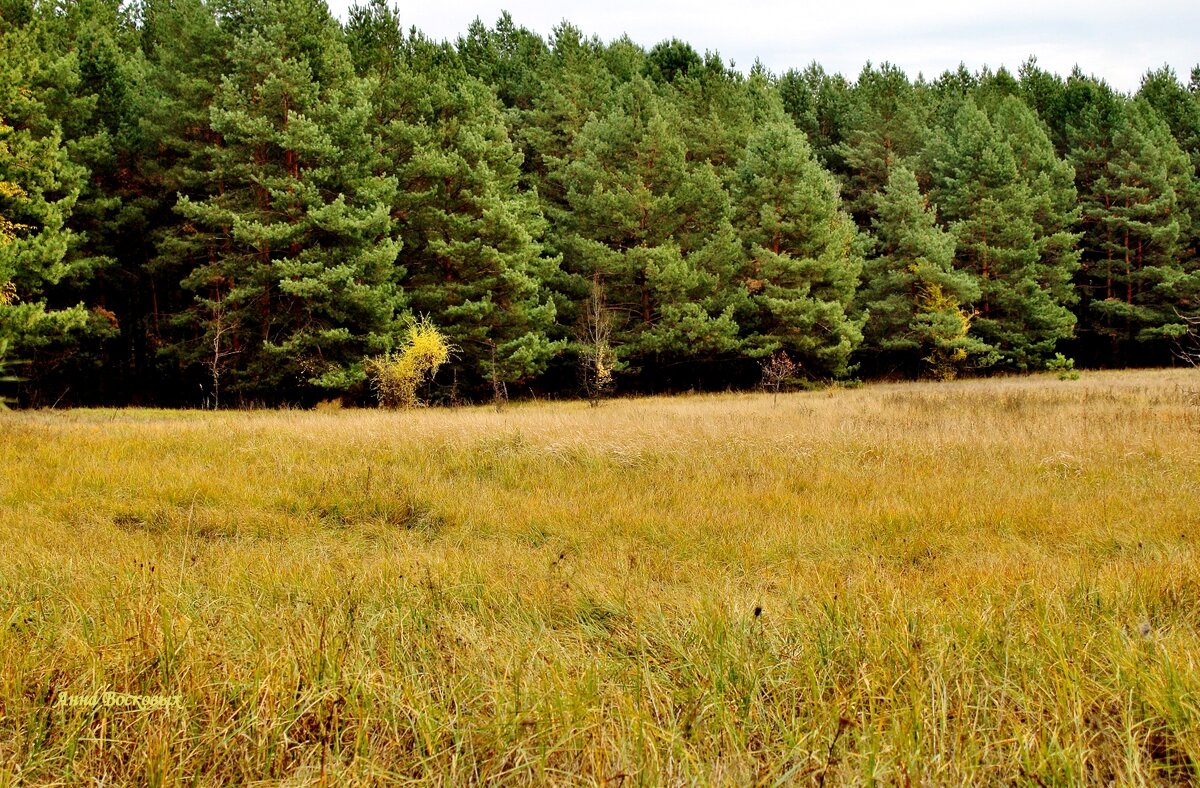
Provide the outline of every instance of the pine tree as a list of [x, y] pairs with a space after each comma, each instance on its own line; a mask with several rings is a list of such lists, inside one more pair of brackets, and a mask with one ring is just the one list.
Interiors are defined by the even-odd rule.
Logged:
[[728, 182], [751, 134], [765, 124], [787, 122], [788, 116], [776, 91], [772, 90], [767, 78], [761, 71], [746, 77], [723, 65], [718, 55], [710, 53], [705, 58], [703, 66], [675, 79], [661, 89], [663, 97], [675, 107], [687, 145], [689, 158], [712, 163], [724, 181]]
[[1030, 56], [1019, 69], [1019, 95], [1048, 129], [1057, 154], [1061, 157], [1066, 156], [1068, 151], [1066, 82], [1059, 75], [1043, 70], [1037, 63], [1036, 58]]
[[669, 84], [679, 79], [697, 75], [706, 65], [694, 48], [689, 44], [674, 37], [668, 41], [663, 41], [655, 45], [647, 54], [643, 71], [644, 76], [656, 83]]
[[549, 214], [556, 208], [561, 209], [565, 195], [564, 188], [547, 177], [568, 157], [574, 138], [593, 114], [602, 111], [616, 89], [617, 79], [605, 61], [605, 47], [598, 39], [585, 37], [579, 29], [565, 23], [553, 29], [549, 44], [549, 52], [538, 64], [538, 89], [532, 97], [528, 108], [519, 110], [511, 132], [524, 154], [523, 168], [528, 175], [528, 185], [539, 190]]
[[547, 46], [540, 36], [523, 27], [517, 27], [509, 13], [504, 11], [493, 28], [489, 30], [477, 17], [470, 25], [466, 36], [458, 39], [456, 48], [466, 72], [494, 90], [504, 107], [509, 108], [528, 109], [534, 96], [540, 92], [538, 66], [547, 53]]
[[[540, 374], [564, 344], [553, 337], [557, 309], [546, 287], [558, 277], [558, 259], [545, 254], [541, 240], [547, 227], [538, 207], [537, 195], [520, 189], [521, 157], [512, 145], [499, 103], [490, 88], [443, 61], [429, 42], [393, 35], [391, 49], [357, 59], [369, 68], [376, 133], [380, 141], [379, 166], [397, 176], [400, 186], [391, 209], [404, 245], [405, 287], [410, 309], [430, 317], [460, 351], [455, 363], [467, 373], [463, 382], [468, 385], [494, 380], [505, 383], [528, 380]], [[351, 44], [369, 38], [365, 31], [379, 27], [399, 31], [394, 15], [380, 4], [357, 11], [351, 26]]]
[[140, 40], [144, 61], [143, 90], [133, 99], [140, 121], [137, 125], [138, 140], [131, 147], [125, 181], [141, 185], [144, 195], [139, 202], [146, 228], [137, 245], [121, 251], [119, 271], [131, 314], [118, 313], [130, 344], [128, 351], [135, 398], [161, 402], [194, 404], [198, 383], [211, 384], [207, 378], [200, 381], [179, 375], [179, 363], [190, 355], [198, 360], [201, 337], [194, 326], [185, 332], [177, 327], [173, 318], [195, 307], [195, 294], [180, 284], [195, 266], [211, 258], [215, 241], [207, 246], [193, 238], [182, 245], [183, 222], [174, 209], [181, 195], [201, 201], [222, 189], [223, 181], [214, 176], [212, 156], [223, 140], [212, 126], [211, 108], [223, 74], [230, 69], [232, 35], [218, 26], [214, 7], [202, 0], [145, 0], [141, 6]]
[[836, 173], [846, 168], [838, 147], [845, 142], [853, 111], [852, 87], [841, 74], [829, 75], [818, 63], [814, 62], [801, 71], [793, 69], [786, 72], [777, 80], [776, 87], [784, 107], [798, 128], [804, 132], [815, 155], [822, 164]]
[[866, 259], [858, 301], [867, 313], [862, 351], [877, 371], [899, 370], [909, 375], [926, 374], [942, 378], [973, 361], [986, 364], [988, 347], [968, 333], [971, 315], [964, 306], [978, 301], [980, 291], [970, 275], [954, 268], [955, 238], [936, 223], [936, 212], [921, 193], [914, 172], [902, 164], [894, 166], [886, 187], [876, 200], [874, 225], [878, 256]]
[[962, 100], [950, 126], [932, 140], [924, 155], [932, 185], [931, 195], [957, 240], [956, 268], [970, 273], [980, 291], [974, 328], [978, 337], [998, 353], [1001, 364], [1021, 369], [1036, 367], [1053, 352], [1057, 341], [1071, 337], [1075, 319], [1066, 307], [1056, 268], [1050, 277], [1042, 258], [1045, 245], [1038, 236], [1042, 231], [1034, 217], [1035, 203], [1019, 170], [1012, 147], [970, 96]]
[[1186, 89], [1170, 67], [1165, 66], [1159, 69], [1147, 72], [1136, 97], [1144, 99], [1167, 125], [1179, 146], [1190, 158], [1195, 172], [1200, 174], [1200, 91]]
[[877, 69], [867, 64], [852, 91], [853, 112], [849, 121], [845, 141], [835, 147], [844, 169], [834, 173], [841, 175], [843, 184], [842, 195], [861, 228], [866, 229], [878, 196], [885, 186], [894, 167], [913, 158], [921, 151], [928, 122], [928, 112], [916, 89], [897, 67], [884, 63]]
[[1193, 326], [1200, 317], [1200, 82], [1196, 78], [1200, 73], [1200, 66], [1194, 71], [1191, 89], [1185, 88], [1170, 68], [1165, 67], [1147, 74], [1138, 93], [1167, 125], [1183, 153], [1189, 157], [1191, 165], [1190, 176], [1177, 178], [1175, 187], [1178, 199], [1177, 215], [1180, 222], [1180, 256], [1185, 277], [1178, 282], [1172, 307], [1182, 317], [1191, 318]]
[[862, 268], [861, 241], [850, 218], [842, 211], [835, 180], [819, 166], [802, 133], [790, 125], [773, 124], [753, 135], [738, 167], [734, 191], [737, 228], [746, 246], [748, 259], [743, 278], [751, 300], [744, 322], [752, 354], [765, 356], [782, 349], [812, 373], [840, 375], [847, 373], [850, 355], [861, 340], [861, 323], [848, 314]]
[[1196, 282], [1183, 261], [1187, 213], [1180, 210], [1181, 197], [1186, 195], [1192, 172], [1191, 163], [1172, 137], [1168, 127], [1143, 98], [1130, 102], [1112, 135], [1111, 154], [1104, 174], [1084, 197], [1086, 212], [1094, 218], [1090, 248], [1096, 251], [1090, 285], [1095, 294], [1089, 304], [1094, 332], [1110, 340], [1112, 361], [1123, 364], [1165, 363], [1169, 358], [1171, 341], [1187, 330], [1176, 310], [1181, 303], [1190, 303], [1196, 294]]
[[341, 393], [364, 380], [363, 357], [389, 348], [399, 333], [400, 292], [395, 261], [400, 245], [393, 237], [390, 207], [395, 202], [395, 179], [375, 173], [369, 106], [363, 85], [355, 76], [339, 29], [324, 9], [304, 0], [268, 0], [252, 12], [240, 7], [230, 21], [236, 31], [230, 57], [230, 68], [213, 98], [209, 123], [218, 143], [206, 150], [211, 166], [208, 195], [180, 198], [177, 209], [184, 222], [162, 251], [190, 266], [182, 285], [195, 294], [195, 302], [176, 321], [187, 331], [172, 349], [185, 363], [202, 364], [211, 372], [211, 396], [215, 399], [224, 359], [228, 361], [225, 386], [240, 396], [274, 400], [315, 396], [317, 391]]
[[85, 280], [93, 274], [95, 261], [71, 253], [77, 240], [68, 226], [88, 172], [71, 160], [60, 121], [44, 98], [50, 93], [70, 91], [79, 79], [75, 59], [58, 55], [51, 51], [31, 8], [25, 13], [0, 18], [0, 89], [0, 288], [5, 293], [0, 306], [0, 342], [8, 352], [22, 355], [53, 342], [67, 340], [84, 328], [88, 314], [83, 307], [50, 301], [61, 284]]
[[131, 7], [114, 0], [65, 0], [40, 7], [43, 49], [77, 65], [78, 78], [60, 90], [43, 92], [49, 111], [59, 119], [70, 159], [88, 173], [66, 226], [74, 235], [67, 260], [86, 262], [91, 275], [65, 280], [53, 289], [59, 303], [82, 302], [92, 305], [86, 331], [70, 343], [43, 350], [28, 371], [39, 390], [70, 391], [70, 402], [125, 402], [143, 381], [131, 380], [131, 366], [143, 360], [140, 319], [145, 310], [138, 273], [153, 254], [152, 231], [165, 202], [158, 184], [147, 178], [146, 160], [157, 154], [156, 141], [141, 132], [147, 92], [145, 62], [141, 49], [142, 37]]
[[[576, 138], [587, 122], [610, 105], [619, 82], [633, 77], [641, 70], [644, 53], [629, 41], [617, 41], [607, 48], [597, 37], [586, 38], [578, 28], [564, 23], [553, 30], [549, 43], [549, 53], [538, 65], [538, 90], [531, 100], [531, 106], [513, 115], [512, 134], [514, 142], [523, 153], [523, 182], [526, 189], [537, 192], [540, 209], [548, 223], [545, 241], [548, 252], [561, 257], [567, 249], [573, 234], [567, 184], [562, 177], [571, 158]], [[554, 291], [559, 319], [566, 325], [573, 325], [584, 319], [582, 306], [587, 302], [592, 287], [585, 278], [562, 270], [548, 285]]]
[[1077, 300], [1073, 286], [1073, 278], [1079, 267], [1080, 252], [1077, 246], [1081, 235], [1076, 229], [1080, 219], [1074, 169], [1069, 162], [1058, 156], [1045, 126], [1025, 103], [1010, 91], [990, 113], [991, 121], [999, 136], [1012, 152], [1018, 173], [1027, 190], [1038, 256], [1033, 275], [1040, 288], [1056, 303], [1066, 306], [1073, 305]]
[[603, 286], [608, 303], [621, 316], [613, 330], [613, 344], [622, 363], [635, 366], [654, 363], [656, 370], [671, 362], [697, 362], [729, 356], [739, 349], [738, 327], [733, 317], [741, 290], [737, 282], [738, 242], [729, 221], [728, 200], [712, 164], [688, 162], [686, 147], [671, 108], [658, 97], [648, 81], [638, 78], [621, 88], [616, 107], [587, 123], [574, 142], [571, 160], [556, 174], [566, 186], [572, 233], [564, 242], [566, 268], [578, 276]]
[[1109, 296], [1105, 282], [1112, 265], [1109, 259], [1112, 252], [1105, 224], [1108, 208], [1106, 194], [1110, 188], [1108, 162], [1115, 156], [1114, 131], [1123, 123], [1125, 99], [1114, 92], [1106, 83], [1086, 77], [1077, 69], [1068, 77], [1064, 94], [1064, 118], [1069, 160], [1075, 171], [1075, 180], [1081, 214], [1079, 225], [1082, 235], [1079, 243], [1081, 268], [1076, 277], [1075, 288], [1079, 300], [1075, 311], [1078, 316], [1079, 356], [1085, 364], [1096, 365], [1108, 360], [1112, 353], [1111, 338], [1097, 333], [1099, 326], [1092, 302]]
[[[509, 114], [511, 137], [522, 154], [522, 187], [537, 194], [540, 211], [548, 222], [544, 242], [547, 254], [562, 258], [569, 250], [574, 233], [567, 183], [563, 178], [579, 133], [593, 116], [604, 113], [613, 101], [619, 83], [635, 78], [643, 69], [645, 52], [626, 38], [606, 45], [595, 37], [585, 37], [579, 29], [565, 22], [554, 28], [548, 42], [549, 52], [537, 62], [536, 87], [528, 108], [521, 108]], [[571, 328], [568, 336], [577, 334], [579, 326], [587, 321], [587, 306], [594, 286], [581, 274], [561, 269], [545, 284], [554, 298], [559, 325]], [[551, 374], [574, 380], [574, 371], [551, 369]], [[567, 364], [579, 357], [577, 352], [561, 357]]]

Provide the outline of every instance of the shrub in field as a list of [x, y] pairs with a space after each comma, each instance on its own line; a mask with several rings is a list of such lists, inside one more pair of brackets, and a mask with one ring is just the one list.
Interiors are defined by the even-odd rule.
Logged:
[[1055, 356], [1046, 363], [1046, 367], [1048, 371], [1056, 372], [1059, 380], [1078, 380], [1080, 377], [1080, 372], [1075, 369], [1075, 364], [1074, 359], [1066, 357], [1060, 353], [1056, 353]]
[[614, 372], [617, 368], [618, 363], [612, 343], [612, 318], [606, 303], [603, 288], [598, 282], [593, 282], [591, 293], [579, 333], [581, 370], [584, 387], [589, 404], [593, 407], [599, 406], [600, 400], [612, 389]]
[[[918, 288], [917, 306], [918, 310], [914, 322], [924, 338], [923, 344], [930, 353], [922, 359], [926, 365], [926, 376], [936, 380], [954, 380], [973, 354], [983, 354], [987, 347], [970, 335], [971, 323], [976, 314], [965, 311], [957, 299], [943, 288], [937, 281], [920, 281]], [[914, 273], [919, 269], [913, 266]]]
[[442, 333], [426, 317], [412, 324], [403, 342], [397, 350], [367, 361], [367, 370], [381, 405], [390, 408], [409, 408], [423, 405], [418, 396], [419, 387], [434, 376], [439, 368], [448, 360], [454, 349]]
[[780, 351], [772, 354], [769, 359], [761, 364], [764, 389], [773, 392], [773, 402], [777, 402], [778, 394], [782, 387], [794, 379], [800, 371], [800, 365], [789, 358], [786, 352]]

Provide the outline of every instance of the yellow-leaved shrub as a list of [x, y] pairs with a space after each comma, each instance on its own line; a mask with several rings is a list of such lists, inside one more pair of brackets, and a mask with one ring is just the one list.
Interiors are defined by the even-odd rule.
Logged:
[[420, 386], [435, 375], [438, 369], [449, 360], [454, 348], [436, 326], [426, 317], [411, 324], [402, 344], [394, 351], [367, 361], [367, 370], [374, 389], [382, 406], [390, 408], [411, 408], [423, 405], [417, 394]]

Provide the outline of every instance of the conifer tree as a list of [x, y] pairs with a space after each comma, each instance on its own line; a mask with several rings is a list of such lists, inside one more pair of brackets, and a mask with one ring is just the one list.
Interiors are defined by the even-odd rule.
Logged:
[[618, 82], [605, 61], [605, 47], [598, 39], [585, 37], [578, 28], [565, 23], [552, 30], [547, 55], [539, 62], [538, 89], [531, 98], [529, 107], [520, 110], [514, 121], [513, 134], [524, 155], [523, 168], [530, 176], [529, 185], [537, 188], [543, 199], [550, 201], [550, 211], [562, 206], [563, 188], [547, 176], [567, 158], [574, 138], [593, 113], [600, 112], [611, 99]]
[[854, 113], [848, 123], [845, 141], [835, 147], [841, 162], [843, 186], [842, 195], [860, 227], [866, 229], [878, 195], [886, 187], [892, 168], [919, 154], [924, 144], [924, 135], [928, 122], [928, 113], [916, 89], [899, 69], [885, 62], [877, 69], [867, 64], [852, 91]]
[[852, 112], [852, 87], [841, 74], [830, 75], [815, 61], [803, 70], [788, 69], [777, 81], [777, 89], [786, 110], [798, 128], [804, 132], [815, 155], [823, 165], [835, 172], [844, 171], [845, 165], [838, 148], [845, 141]]
[[736, 276], [739, 260], [738, 242], [730, 222], [727, 196], [711, 163], [690, 163], [677, 120], [646, 79], [637, 78], [620, 89], [617, 104], [609, 112], [588, 122], [575, 140], [571, 159], [558, 173], [567, 188], [571, 234], [565, 241], [565, 264], [571, 272], [604, 287], [607, 301], [620, 317], [613, 330], [613, 344], [620, 360], [635, 366], [652, 362], [701, 361], [731, 354], [739, 348], [738, 327], [733, 317], [741, 291]]
[[852, 221], [842, 210], [835, 181], [817, 162], [803, 134], [789, 124], [767, 125], [751, 138], [738, 168], [734, 189], [736, 225], [746, 247], [748, 260], [743, 275], [750, 302], [744, 322], [751, 354], [767, 355], [782, 349], [811, 373], [841, 375], [849, 371], [849, 356], [861, 340], [861, 322], [849, 315], [862, 267], [862, 245]]
[[787, 122], [789, 118], [776, 90], [772, 90], [766, 75], [760, 70], [746, 77], [723, 65], [718, 54], [709, 53], [704, 60], [704, 66], [674, 80], [661, 90], [664, 99], [672, 103], [680, 119], [682, 132], [687, 142], [689, 159], [712, 162], [725, 183], [731, 179], [741, 154], [753, 132], [767, 124]]
[[133, 6], [114, 0], [63, 0], [50, 9], [40, 6], [44, 50], [77, 65], [78, 78], [60, 90], [45, 93], [49, 111], [59, 119], [70, 159], [88, 173], [67, 225], [74, 237], [67, 260], [86, 261], [93, 274], [62, 281], [55, 289], [55, 296], [61, 303], [82, 301], [92, 306], [85, 331], [70, 343], [43, 349], [26, 370], [38, 387], [71, 392], [64, 402], [124, 402], [147, 381], [140, 318], [147, 309], [137, 273], [153, 254], [153, 230], [166, 201], [157, 183], [148, 180], [146, 161], [158, 155], [157, 140], [143, 133], [147, 89], [143, 38]]
[[1027, 188], [1038, 255], [1034, 276], [1040, 288], [1058, 304], [1071, 305], [1076, 301], [1072, 279], [1079, 268], [1078, 242], [1081, 236], [1077, 229], [1080, 217], [1075, 184], [1075, 172], [1070, 163], [1058, 156], [1045, 126], [1031, 109], [1013, 93], [1009, 92], [990, 113], [991, 121], [999, 136], [1012, 152], [1019, 176]]
[[[577, 136], [593, 115], [602, 113], [611, 102], [620, 80], [631, 78], [641, 70], [642, 51], [628, 42], [616, 42], [608, 48], [598, 39], [585, 37], [579, 29], [565, 23], [554, 29], [549, 41], [549, 54], [539, 63], [538, 88], [528, 109], [520, 110], [513, 118], [512, 137], [523, 155], [524, 187], [537, 193], [541, 210], [548, 222], [545, 242], [549, 253], [562, 256], [572, 234], [566, 182], [563, 178]], [[563, 270], [549, 285], [556, 294], [557, 311], [561, 322], [571, 326], [583, 318], [581, 307], [588, 299], [591, 287], [584, 278]], [[626, 73], [621, 77], [612, 71], [614, 53], [622, 55], [618, 68]]]
[[[535, 194], [519, 189], [521, 156], [514, 151], [493, 94], [480, 83], [468, 80], [439, 86], [444, 92], [428, 122], [421, 125], [423, 136], [412, 159], [397, 167], [404, 189], [397, 208], [403, 219], [401, 233], [409, 247], [403, 258], [409, 274], [405, 281], [413, 310], [436, 315], [447, 336], [475, 359], [474, 370], [509, 383], [538, 375], [562, 345], [550, 338], [557, 310], [545, 286], [556, 279], [559, 259], [545, 255], [541, 241], [546, 229]], [[489, 369], [494, 357], [499, 368]]]
[[[352, 47], [359, 51], [369, 29], [380, 27], [396, 31], [389, 45], [369, 57], [361, 53], [357, 61], [369, 67], [375, 130], [380, 142], [379, 166], [397, 176], [400, 185], [391, 208], [404, 249], [400, 256], [406, 272], [403, 282], [411, 310], [430, 317], [460, 350], [457, 363], [468, 372], [466, 384], [495, 380], [506, 383], [529, 379], [541, 373], [563, 344], [552, 338], [557, 310], [546, 286], [558, 277], [558, 259], [545, 254], [541, 240], [547, 228], [534, 193], [520, 189], [521, 157], [511, 143], [501, 108], [492, 90], [443, 60], [437, 69], [425, 67], [425, 59], [440, 58], [422, 38], [404, 40], [392, 11], [378, 3], [357, 11], [350, 32]], [[385, 41], [384, 33], [376, 33], [369, 40]]]
[[1197, 294], [1195, 277], [1186, 265], [1184, 244], [1188, 215], [1181, 207], [1181, 197], [1186, 196], [1192, 173], [1191, 163], [1172, 137], [1168, 127], [1143, 98], [1130, 102], [1111, 138], [1111, 154], [1104, 172], [1084, 196], [1085, 212], [1093, 218], [1088, 246], [1095, 254], [1089, 284], [1094, 294], [1089, 307], [1093, 332], [1109, 340], [1111, 362], [1126, 364], [1166, 363], [1171, 341], [1187, 330], [1177, 310], [1181, 304], [1188, 308]]
[[886, 187], [876, 200], [874, 226], [878, 256], [866, 259], [858, 301], [867, 314], [862, 351], [877, 371], [899, 370], [910, 376], [923, 373], [945, 378], [949, 372], [973, 362], [986, 364], [988, 347], [968, 333], [971, 316], [966, 307], [979, 299], [979, 287], [967, 273], [954, 268], [955, 238], [936, 223], [936, 212], [921, 193], [914, 172], [901, 163], [893, 168]]
[[[647, 54], [643, 71], [644, 76], [658, 84], [670, 84], [679, 79], [698, 75], [705, 66], [704, 61], [691, 45], [676, 38], [655, 45]], [[721, 68], [718, 60], [717, 68]]]
[[1064, 94], [1064, 122], [1069, 161], [1073, 166], [1080, 210], [1080, 268], [1074, 285], [1078, 299], [1075, 312], [1078, 316], [1079, 356], [1087, 364], [1108, 363], [1113, 351], [1111, 338], [1097, 333], [1098, 323], [1091, 302], [1109, 296], [1105, 282], [1111, 263], [1108, 259], [1111, 253], [1104, 223], [1107, 208], [1105, 194], [1109, 188], [1108, 162], [1115, 155], [1114, 142], [1115, 131], [1123, 123], [1125, 100], [1104, 82], [1086, 77], [1076, 68], [1067, 79]]
[[1031, 57], [1023, 63], [1018, 72], [1019, 89], [1018, 94], [1033, 111], [1049, 131], [1050, 137], [1059, 156], [1066, 156], [1068, 150], [1067, 127], [1067, 84], [1059, 75], [1046, 71], [1039, 66], [1035, 57]]
[[466, 72], [494, 90], [505, 108], [528, 109], [534, 96], [540, 92], [538, 66], [547, 53], [547, 46], [540, 36], [523, 27], [518, 27], [509, 13], [505, 11], [490, 30], [477, 18], [471, 23], [465, 36], [458, 39], [456, 48]]
[[[561, 258], [569, 249], [574, 233], [565, 174], [578, 134], [593, 116], [604, 112], [613, 101], [617, 86], [641, 73], [645, 53], [626, 38], [607, 46], [596, 37], [587, 37], [577, 28], [565, 22], [554, 28], [548, 41], [549, 51], [537, 64], [536, 89], [528, 106], [509, 114], [512, 139], [522, 154], [523, 188], [537, 193], [540, 209], [548, 224], [544, 241], [547, 253]], [[558, 323], [575, 335], [588, 318], [587, 306], [595, 285], [577, 272], [560, 269], [546, 285], [553, 295]]]
[[1170, 67], [1165, 66], [1159, 69], [1148, 72], [1143, 79], [1136, 97], [1143, 98], [1167, 125], [1179, 146], [1191, 159], [1194, 170], [1200, 175], [1200, 90], [1189, 90], [1181, 84], [1175, 73]]
[[1137, 95], [1145, 99], [1170, 129], [1179, 147], [1190, 158], [1191, 170], [1188, 176], [1175, 179], [1178, 202], [1177, 214], [1180, 221], [1180, 255], [1185, 277], [1178, 285], [1173, 309], [1194, 322], [1200, 319], [1200, 82], [1194, 78], [1200, 75], [1200, 66], [1194, 71], [1191, 89], [1185, 88], [1168, 66], [1156, 71], [1148, 72]]
[[195, 302], [177, 320], [188, 332], [173, 348], [185, 363], [205, 364], [212, 370], [212, 388], [219, 386], [218, 360], [228, 357], [227, 386], [240, 395], [273, 399], [315, 396], [317, 390], [339, 393], [364, 380], [363, 357], [388, 349], [399, 331], [400, 292], [395, 261], [400, 245], [393, 237], [390, 207], [395, 201], [395, 179], [375, 172], [367, 94], [355, 76], [340, 31], [324, 9], [307, 0], [267, 0], [252, 13], [234, 15], [230, 67], [212, 101], [210, 124], [218, 143], [207, 150], [211, 171], [208, 195], [180, 198], [177, 210], [185, 222], [163, 248], [163, 255], [184, 260], [189, 269], [181, 284], [195, 294]]
[[212, 248], [200, 243], [180, 243], [184, 221], [174, 209], [181, 195], [201, 201], [222, 188], [224, 181], [214, 175], [212, 153], [223, 141], [212, 126], [211, 109], [223, 73], [229, 69], [232, 35], [218, 26], [214, 8], [203, 0], [144, 0], [141, 6], [140, 47], [144, 62], [140, 91], [131, 99], [139, 119], [123, 167], [130, 190], [142, 190], [135, 203], [146, 226], [137, 245], [120, 255], [119, 274], [132, 316], [119, 312], [123, 332], [129, 337], [128, 356], [136, 395], [174, 403], [193, 403], [198, 381], [179, 375], [179, 363], [189, 355], [188, 342], [200, 343], [195, 327], [180, 329], [173, 318], [195, 306], [195, 293], [182, 287], [182, 281], [197, 264], [208, 258]]
[[1034, 368], [1052, 353], [1057, 342], [1071, 336], [1075, 320], [1065, 304], [1056, 268], [1050, 278], [1042, 261], [1043, 244], [1039, 240], [1040, 227], [1034, 217], [1035, 204], [1018, 168], [1016, 155], [1004, 137], [969, 96], [962, 101], [949, 127], [933, 139], [924, 154], [932, 184], [931, 195], [956, 239], [956, 267], [970, 273], [981, 292], [974, 326], [978, 337], [996, 351], [1002, 364], [1022, 369]]
[[74, 58], [58, 55], [48, 46], [39, 22], [31, 9], [0, 20], [0, 93], [0, 286], [5, 294], [0, 306], [0, 341], [10, 353], [21, 354], [84, 328], [88, 312], [81, 306], [52, 302], [55, 289], [64, 283], [87, 280], [93, 273], [96, 261], [71, 253], [77, 239], [68, 226], [86, 177], [87, 169], [71, 161], [60, 118], [55, 117], [46, 97], [71, 90], [79, 78]]

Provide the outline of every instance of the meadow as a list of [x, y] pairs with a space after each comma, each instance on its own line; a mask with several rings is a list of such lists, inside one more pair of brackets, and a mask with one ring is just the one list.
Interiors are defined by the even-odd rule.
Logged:
[[[883, 384], [779, 395], [753, 393], [546, 403], [456, 409], [224, 412], [109, 410], [0, 413], [0, 784], [326, 784], [469, 783], [619, 785], [696, 784], [1190, 784], [1200, 779], [1200, 371], [1086, 373], [1077, 382], [1044, 375], [936, 384]], [[171, 701], [139, 709], [87, 698], [107, 691]]]

